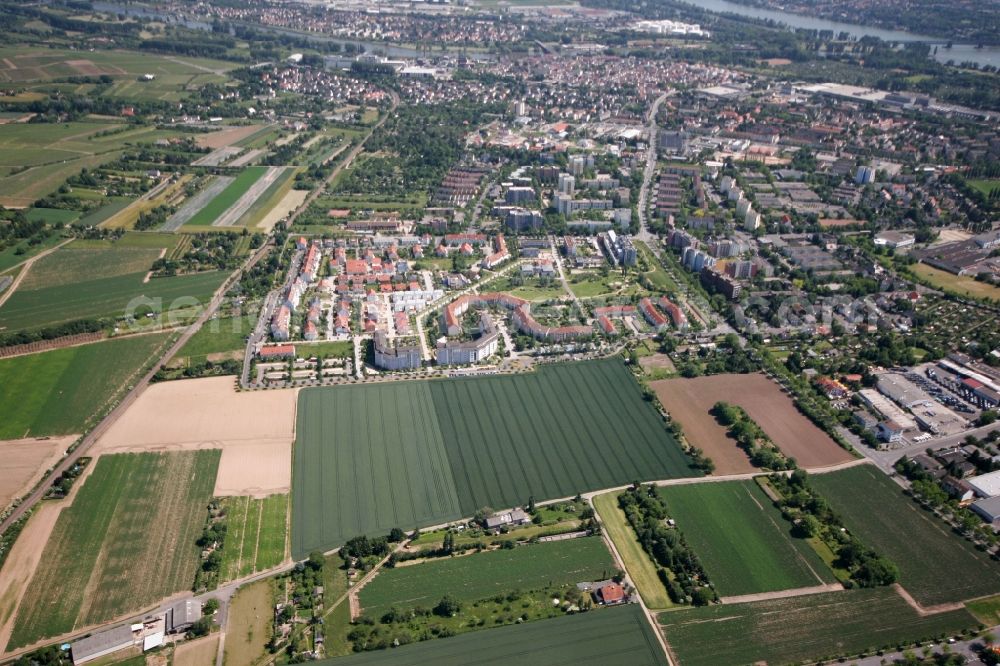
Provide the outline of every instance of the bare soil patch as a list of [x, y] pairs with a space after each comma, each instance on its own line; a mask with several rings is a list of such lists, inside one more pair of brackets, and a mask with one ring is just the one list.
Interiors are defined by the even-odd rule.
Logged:
[[174, 666], [214, 666], [217, 654], [219, 635], [215, 634], [193, 641], [186, 641], [177, 645], [173, 658]]
[[217, 496], [243, 495], [264, 496], [271, 494], [288, 492], [291, 484], [291, 448], [294, 437], [297, 391], [237, 392], [230, 376], [159, 383], [148, 388], [130, 408], [94, 446], [94, 454], [133, 451], [167, 451], [209, 449], [222, 449], [222, 454], [215, 490]]
[[0, 500], [0, 508], [5, 507], [14, 499], [28, 492], [44, 475], [45, 471], [57, 463], [78, 435], [72, 435], [55, 438], [35, 438], [0, 441]]
[[644, 369], [663, 369], [674, 373], [676, 369], [672, 361], [668, 355], [660, 353], [655, 353], [651, 355], [639, 358], [639, 365]]
[[252, 135], [261, 129], [261, 125], [248, 125], [242, 126], [227, 127], [216, 132], [200, 135], [197, 140], [198, 145], [214, 149], [231, 145], [243, 139]]
[[725, 374], [704, 377], [661, 380], [651, 383], [665, 409], [680, 422], [689, 441], [701, 448], [716, 463], [716, 474], [736, 473], [754, 471], [744, 454], [709, 412], [716, 402], [723, 401], [740, 406], [748, 413], [787, 456], [794, 457], [800, 466], [806, 468], [825, 467], [851, 461], [853, 457], [798, 411], [790, 398], [773, 382], [761, 374]]
[[283, 198], [279, 201], [257, 225], [257, 228], [270, 232], [278, 222], [291, 212], [295, 210], [304, 202], [310, 191], [292, 189], [285, 194]]

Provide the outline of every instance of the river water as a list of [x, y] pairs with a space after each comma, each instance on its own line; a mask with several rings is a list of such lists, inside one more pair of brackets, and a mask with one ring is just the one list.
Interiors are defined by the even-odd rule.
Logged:
[[914, 33], [851, 24], [811, 17], [793, 13], [748, 6], [724, 0], [682, 0], [688, 3], [713, 12], [725, 12], [758, 19], [771, 20], [795, 28], [818, 30], [829, 30], [835, 33], [845, 32], [856, 38], [867, 36], [874, 36], [886, 41], [904, 42], [911, 41], [919, 41], [938, 45], [937, 53], [932, 56], [942, 63], [952, 60], [956, 63], [969, 62], [1000, 67], [1000, 47], [985, 47], [978, 49], [972, 44], [954, 44], [950, 50], [943, 47], [947, 40]]

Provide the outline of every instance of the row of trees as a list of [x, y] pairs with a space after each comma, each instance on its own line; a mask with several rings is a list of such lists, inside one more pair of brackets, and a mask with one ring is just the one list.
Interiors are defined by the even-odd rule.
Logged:
[[782, 470], [795, 469], [796, 465], [794, 458], [787, 458], [760, 427], [741, 407], [720, 401], [713, 406], [711, 412], [719, 423], [728, 428], [728, 433], [749, 456], [752, 464], [761, 468], [773, 470]]

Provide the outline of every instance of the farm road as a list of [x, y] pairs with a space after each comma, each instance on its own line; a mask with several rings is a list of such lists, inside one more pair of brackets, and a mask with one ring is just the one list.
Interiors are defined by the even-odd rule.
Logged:
[[727, 604], [754, 602], [775, 599], [788, 598], [830, 592], [842, 591], [844, 589], [842, 585], [838, 583], [830, 584], [761, 593], [741, 595], [725, 597], [720, 597], [720, 603]]
[[12, 267], [7, 270], [12, 270], [15, 268], [24, 267], [13, 281], [0, 295], [0, 306], [3, 305], [17, 288], [34, 263], [38, 260], [50, 254], [56, 250], [71, 242], [74, 239], [70, 238], [52, 248], [44, 251]]

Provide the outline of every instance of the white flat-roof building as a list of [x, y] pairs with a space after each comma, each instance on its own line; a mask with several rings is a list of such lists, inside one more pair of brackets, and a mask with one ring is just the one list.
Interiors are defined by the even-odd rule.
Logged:
[[979, 497], [995, 497], [1000, 495], [1000, 470], [989, 473], [965, 479], [976, 493]]

